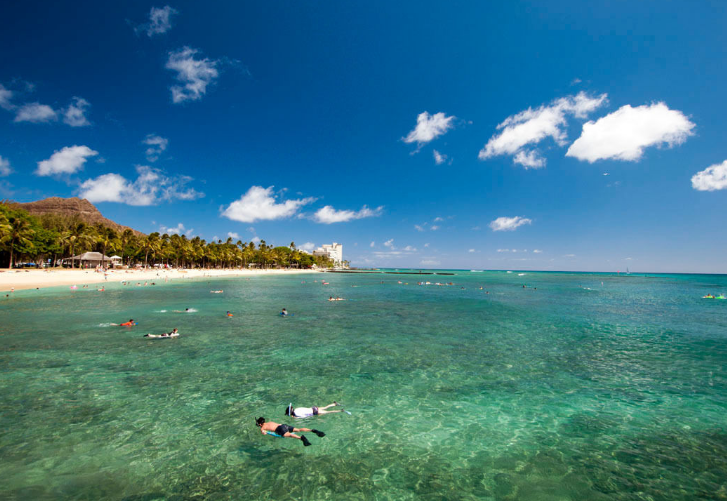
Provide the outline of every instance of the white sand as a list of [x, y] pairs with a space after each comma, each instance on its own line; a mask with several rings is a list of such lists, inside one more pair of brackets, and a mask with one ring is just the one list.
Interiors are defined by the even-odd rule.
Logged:
[[219, 270], [215, 269], [209, 270], [196, 269], [192, 270], [159, 269], [137, 270], [109, 270], [104, 278], [104, 273], [93, 270], [65, 269], [53, 269], [51, 270], [0, 270], [0, 291], [6, 292], [13, 290], [30, 289], [69, 285], [76, 285], [80, 287], [89, 284], [118, 283], [124, 280], [134, 283], [138, 282], [153, 281], [159, 284], [166, 280], [194, 279], [208, 277], [257, 276], [279, 274], [317, 273], [313, 270], [297, 270], [293, 269], [277, 270], [247, 270], [239, 269]]

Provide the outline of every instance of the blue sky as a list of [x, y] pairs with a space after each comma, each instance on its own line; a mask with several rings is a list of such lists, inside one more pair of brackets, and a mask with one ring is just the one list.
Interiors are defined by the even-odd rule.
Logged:
[[145, 232], [176, 231], [205, 238], [261, 238], [278, 245], [316, 246], [334, 241], [344, 244], [344, 257], [357, 266], [608, 271], [727, 272], [725, 216], [727, 201], [726, 99], [723, 92], [726, 12], [719, 4], [684, 2], [416, 2], [224, 2], [15, 3], [6, 8], [0, 24], [0, 196], [24, 202], [51, 196], [86, 196], [109, 218]]

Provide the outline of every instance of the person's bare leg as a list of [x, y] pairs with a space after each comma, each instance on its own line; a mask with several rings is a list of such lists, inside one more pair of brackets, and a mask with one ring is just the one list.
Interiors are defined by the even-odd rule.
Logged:
[[[284, 437], [289, 438], [295, 438], [300, 440], [301, 438], [301, 437], [293, 433], [288, 432], [284, 434]], [[297, 429], [296, 430], [297, 432]]]
[[[313, 430], [306, 428], [305, 428], [294, 428], [293, 431], [296, 432], [309, 432]], [[286, 435], [287, 437], [287, 434]]]
[[320, 409], [319, 410], [319, 415], [327, 414], [332, 413], [339, 413], [344, 411], [342, 410], [338, 410], [328, 411]]
[[319, 407], [319, 411], [322, 410], [324, 410], [337, 405], [337, 403], [335, 402], [333, 403], [328, 405], [324, 407]]

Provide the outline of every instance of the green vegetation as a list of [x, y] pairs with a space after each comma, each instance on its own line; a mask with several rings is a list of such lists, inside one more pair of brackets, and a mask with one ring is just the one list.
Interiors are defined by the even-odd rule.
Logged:
[[115, 253], [121, 257], [124, 265], [133, 266], [139, 264], [147, 266], [158, 264], [187, 268], [234, 268], [245, 267], [268, 268], [309, 268], [315, 265], [319, 267], [333, 267], [332, 261], [326, 257], [314, 256], [298, 250], [293, 242], [288, 246], [271, 247], [262, 239], [257, 246], [252, 242], [247, 243], [229, 238], [225, 241], [208, 242], [198, 237], [190, 239], [183, 235], [173, 235], [154, 233], [146, 236], [138, 235], [128, 229], [121, 233], [102, 225], [87, 225], [76, 218], [56, 215], [31, 216], [24, 210], [11, 203], [2, 202], [0, 206], [0, 266], [11, 267], [18, 263], [32, 262], [39, 266], [50, 259], [52, 263], [89, 251], [97, 251], [107, 255]]

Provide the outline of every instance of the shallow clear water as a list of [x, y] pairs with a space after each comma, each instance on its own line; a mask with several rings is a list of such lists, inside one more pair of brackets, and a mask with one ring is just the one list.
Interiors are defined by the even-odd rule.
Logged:
[[[0, 498], [7, 499], [515, 499], [560, 500], [727, 499], [727, 301], [700, 299], [707, 293], [727, 293], [727, 276], [681, 275], [630, 276], [554, 273], [455, 272], [455, 276], [328, 274], [325, 287], [319, 274], [210, 280], [143, 287], [108, 285], [107, 291], [55, 289], [18, 292], [0, 302]], [[298, 420], [294, 424], [325, 430], [326, 438], [307, 433], [313, 445], [305, 449], [299, 441], [262, 436], [254, 424], [255, 417], [290, 423], [283, 411], [292, 400], [294, 406], [327, 405], [336, 399], [352, 412]], [[142, 334], [168, 331], [177, 326], [182, 336], [173, 340], [145, 340]], [[418, 280], [454, 282], [456, 286], [415, 286]], [[140, 324], [132, 328], [107, 326], [134, 317]], [[283, 306], [295, 315], [286, 319], [276, 315]], [[329, 295], [345, 297], [347, 301], [327, 302]], [[190, 307], [193, 313], [172, 313]]]

